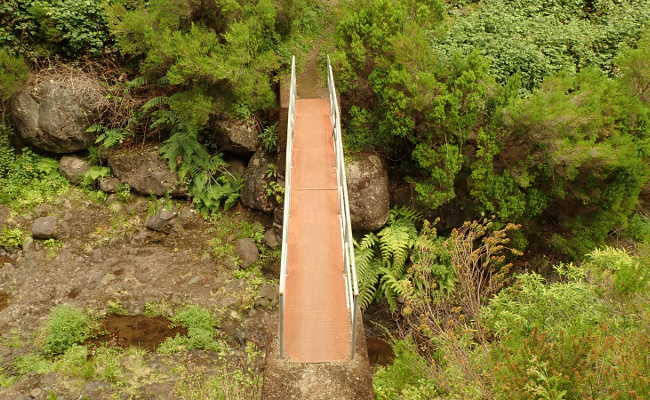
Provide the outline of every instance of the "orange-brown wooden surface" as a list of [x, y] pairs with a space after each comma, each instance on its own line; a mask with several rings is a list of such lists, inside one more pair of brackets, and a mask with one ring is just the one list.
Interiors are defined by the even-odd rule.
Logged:
[[325, 362], [346, 360], [350, 355], [351, 328], [344, 283], [339, 200], [338, 194], [329, 100], [325, 99], [299, 99], [296, 103], [296, 113], [294, 129], [291, 204], [288, 226], [287, 277], [285, 296], [284, 333], [285, 353], [290, 360], [301, 362]]

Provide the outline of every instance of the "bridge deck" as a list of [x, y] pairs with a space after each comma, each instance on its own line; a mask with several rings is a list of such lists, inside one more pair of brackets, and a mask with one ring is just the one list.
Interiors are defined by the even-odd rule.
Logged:
[[285, 351], [290, 360], [301, 362], [321, 362], [340, 361], [349, 358], [351, 335], [351, 329], [343, 275], [343, 263], [339, 205], [336, 173], [335, 154], [330, 117], [330, 105], [328, 99], [299, 99], [296, 103], [296, 113], [294, 129], [291, 204], [288, 233], [287, 274], [284, 323]]

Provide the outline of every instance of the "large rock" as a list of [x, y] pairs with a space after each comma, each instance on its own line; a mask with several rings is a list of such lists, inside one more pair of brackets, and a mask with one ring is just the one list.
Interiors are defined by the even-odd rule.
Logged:
[[145, 225], [148, 229], [159, 232], [168, 232], [171, 228], [171, 221], [176, 217], [176, 213], [174, 211], [162, 208], [155, 214], [147, 218]]
[[249, 155], [258, 150], [260, 144], [258, 123], [252, 118], [243, 120], [229, 119], [216, 121], [216, 135], [215, 140], [220, 149], [224, 151], [231, 152], [236, 154]]
[[60, 159], [59, 168], [62, 173], [71, 183], [75, 184], [79, 184], [82, 180], [86, 172], [90, 169], [90, 165], [87, 161], [80, 157], [76, 156], [65, 156]]
[[19, 135], [26, 141], [32, 145], [43, 150], [56, 153], [69, 153], [84, 150], [94, 143], [96, 135], [86, 132], [87, 127], [98, 117], [97, 105], [102, 103], [103, 96], [99, 84], [86, 78], [79, 77], [70, 79], [64, 82], [51, 79], [29, 85], [15, 96], [11, 104], [11, 110]]
[[61, 231], [58, 222], [56, 218], [52, 216], [45, 217], [40, 217], [33, 221], [31, 230], [33, 238], [43, 240], [59, 238], [61, 234]]
[[273, 200], [266, 194], [267, 179], [265, 175], [269, 167], [272, 163], [271, 158], [263, 151], [259, 150], [253, 156], [249, 162], [244, 175], [245, 181], [244, 187], [241, 193], [241, 199], [244, 205], [249, 208], [271, 213], [275, 207]]
[[174, 172], [170, 170], [166, 162], [160, 157], [158, 148], [154, 147], [146, 147], [148, 148], [130, 149], [116, 151], [108, 156], [108, 163], [112, 170], [114, 175], [122, 182], [129, 184], [136, 191], [145, 195], [151, 195], [162, 196], [168, 193], [173, 196], [180, 197], [187, 195], [187, 187], [180, 180]]
[[235, 246], [235, 251], [242, 263], [243, 267], [247, 267], [254, 263], [258, 260], [260, 254], [258, 249], [254, 240], [249, 238], [244, 238], [236, 241]]
[[384, 225], [388, 219], [390, 204], [390, 196], [388, 186], [388, 173], [382, 160], [378, 155], [371, 153], [361, 153], [353, 156], [350, 160], [346, 160], [346, 170], [352, 226], [354, 230], [370, 231], [378, 229]]

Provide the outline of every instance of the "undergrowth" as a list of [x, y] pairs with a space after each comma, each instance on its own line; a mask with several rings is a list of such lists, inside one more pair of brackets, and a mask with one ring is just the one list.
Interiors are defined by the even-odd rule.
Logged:
[[57, 161], [52, 159], [41, 156], [28, 149], [18, 151], [13, 148], [9, 140], [11, 131], [6, 125], [0, 123], [0, 204], [4, 204], [19, 211], [28, 210], [39, 204], [55, 200], [69, 188], [69, 182], [59, 173]]

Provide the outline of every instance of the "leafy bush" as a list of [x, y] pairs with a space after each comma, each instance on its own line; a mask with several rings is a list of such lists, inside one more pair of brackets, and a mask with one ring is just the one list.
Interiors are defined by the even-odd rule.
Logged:
[[215, 339], [215, 328], [218, 322], [213, 315], [208, 311], [198, 306], [191, 305], [184, 308], [177, 312], [170, 320], [176, 325], [185, 327], [188, 332], [185, 336], [178, 335], [173, 338], [169, 338], [159, 346], [158, 351], [162, 353], [173, 353], [181, 351], [186, 351], [194, 349], [207, 350], [218, 352], [224, 351], [224, 345]]
[[641, 259], [631, 256], [624, 250], [608, 247], [601, 249], [597, 249], [587, 255], [586, 259], [585, 266], [591, 272], [599, 279], [599, 285], [604, 288], [611, 289], [617, 294], [622, 295], [630, 295], [644, 291], [650, 282], [650, 261], [646, 259]]
[[394, 362], [390, 365], [386, 367], [380, 367], [373, 377], [373, 386], [377, 400], [395, 400], [399, 399], [408, 400], [421, 400], [437, 398], [440, 393], [430, 378], [433, 373], [432, 368], [428, 361], [419, 354], [416, 344], [410, 339], [397, 340], [393, 345], [393, 349], [395, 356]]
[[24, 149], [18, 155], [11, 145], [9, 140], [10, 128], [0, 123], [0, 204], [5, 204], [18, 209], [26, 209], [31, 208], [43, 202], [50, 201], [69, 187], [68, 181], [59, 173], [58, 161], [37, 155], [28, 149]]
[[20, 57], [16, 57], [11, 54], [4, 48], [0, 47], [0, 104], [8, 100], [20, 87], [27, 77], [29, 70], [23, 59]]
[[650, 21], [650, 2], [646, 0], [636, 0], [620, 2], [579, 0], [570, 2], [560, 1], [541, 2], [533, 0], [486, 0], [477, 7], [452, 10], [457, 15], [447, 32], [433, 46], [447, 56], [460, 52], [466, 55], [477, 50], [491, 60], [491, 69], [498, 81], [505, 83], [512, 75], [519, 74], [525, 89], [530, 90], [540, 85], [545, 77], [564, 71], [578, 71], [587, 66], [595, 66], [608, 73], [614, 72], [613, 60], [622, 46], [635, 44], [643, 29]]
[[359, 304], [363, 310], [376, 299], [385, 299], [394, 312], [397, 308], [397, 298], [407, 296], [413, 287], [420, 288], [429, 282], [418, 280], [419, 276], [416, 271], [423, 275], [428, 273], [427, 279], [433, 279], [443, 291], [453, 286], [454, 276], [449, 263], [449, 257], [434, 229], [430, 229], [428, 223], [419, 233], [416, 225], [422, 218], [415, 212], [408, 209], [393, 209], [390, 213], [387, 225], [377, 233], [370, 233], [364, 236], [355, 249], [356, 264], [359, 276]]
[[510, 339], [523, 340], [535, 331], [543, 332], [552, 338], [556, 338], [563, 334], [576, 335], [585, 334], [606, 320], [605, 307], [599, 298], [594, 287], [581, 279], [581, 272], [572, 265], [559, 267], [557, 271], [565, 275], [569, 274], [568, 281], [547, 284], [540, 275], [533, 273], [519, 275], [514, 285], [504, 290], [491, 299], [489, 305], [482, 314], [482, 320], [493, 333], [504, 340]]
[[0, 46], [7, 46], [30, 58], [44, 57], [54, 55], [61, 55], [69, 58], [80, 57], [85, 55], [100, 56], [112, 42], [108, 29], [105, 14], [103, 10], [103, 0], [5, 0], [0, 5]]
[[[497, 399], [501, 400], [558, 399], [570, 400], [587, 399], [646, 399], [650, 394], [650, 361], [647, 356], [647, 347], [650, 343], [650, 316], [647, 311], [648, 291], [643, 289], [628, 291], [622, 296], [614, 290], [615, 273], [631, 266], [637, 272], [645, 260], [631, 256], [624, 251], [609, 248], [592, 252], [583, 265], [559, 264], [557, 268], [558, 276], [551, 283], [535, 273], [520, 274], [512, 286], [498, 293], [481, 312], [481, 318], [453, 324], [437, 321], [441, 329], [427, 336], [423, 335], [397, 342], [395, 347], [396, 359], [392, 365], [378, 370], [374, 378], [374, 387], [378, 398], [395, 399]], [[422, 319], [407, 320], [407, 332], [419, 332]], [[486, 328], [491, 335], [482, 336], [475, 333]], [[475, 257], [466, 253], [468, 264]]]
[[46, 335], [43, 350], [46, 354], [53, 355], [63, 354], [70, 348], [75, 345], [80, 344], [90, 337], [91, 333], [91, 320], [83, 311], [75, 307], [68, 305], [59, 305], [52, 310], [48, 319], [46, 329]]
[[11, 229], [7, 227], [3, 227], [2, 231], [0, 233], [0, 247], [3, 247], [7, 249], [19, 248], [23, 245], [25, 234], [21, 229], [17, 228]]
[[[650, 110], [647, 99], [648, 53], [650, 46], [646, 32], [638, 43], [647, 14], [646, 0], [635, 1], [625, 5], [597, 3], [593, 12], [588, 2], [556, 3], [489, 1], [476, 9], [487, 11], [478, 17], [460, 15], [452, 21], [459, 27], [469, 24], [490, 37], [492, 31], [513, 29], [514, 45], [494, 52], [517, 66], [495, 78], [491, 70], [503, 68], [481, 54], [483, 38], [457, 45], [445, 44], [440, 38], [456, 36], [445, 32], [442, 5], [435, 1], [404, 1], [367, 0], [344, 2], [336, 34], [339, 51], [333, 57], [344, 110], [348, 145], [357, 149], [373, 149], [400, 163], [395, 166], [413, 187], [420, 206], [437, 216], [450, 210], [468, 220], [494, 215], [502, 223], [521, 223], [524, 227], [519, 244], [534, 243], [537, 251], [551, 249], [557, 254], [576, 259], [600, 245], [613, 229], [626, 226], [636, 206], [639, 191], [650, 175], [648, 166]], [[523, 26], [546, 22], [560, 30], [568, 19], [577, 23], [558, 44], [545, 42], [527, 54], [516, 47], [528, 45], [518, 37], [531, 31]], [[606, 44], [575, 27], [590, 17], [608, 26]], [[545, 59], [544, 50], [550, 58], [559, 57], [563, 62], [552, 61], [547, 68], [526, 58], [530, 53]], [[574, 51], [581, 60], [579, 67], [567, 68], [575, 63], [562, 54]], [[525, 77], [521, 68], [542, 66], [543, 71], [531, 71]], [[594, 38], [593, 47], [584, 50], [580, 43]], [[617, 17], [625, 20], [626, 30], [619, 30]], [[503, 23], [505, 12], [512, 16], [512, 23]], [[488, 15], [493, 5], [502, 14]], [[619, 46], [625, 50], [615, 59]], [[617, 76], [614, 80], [600, 69]]]

